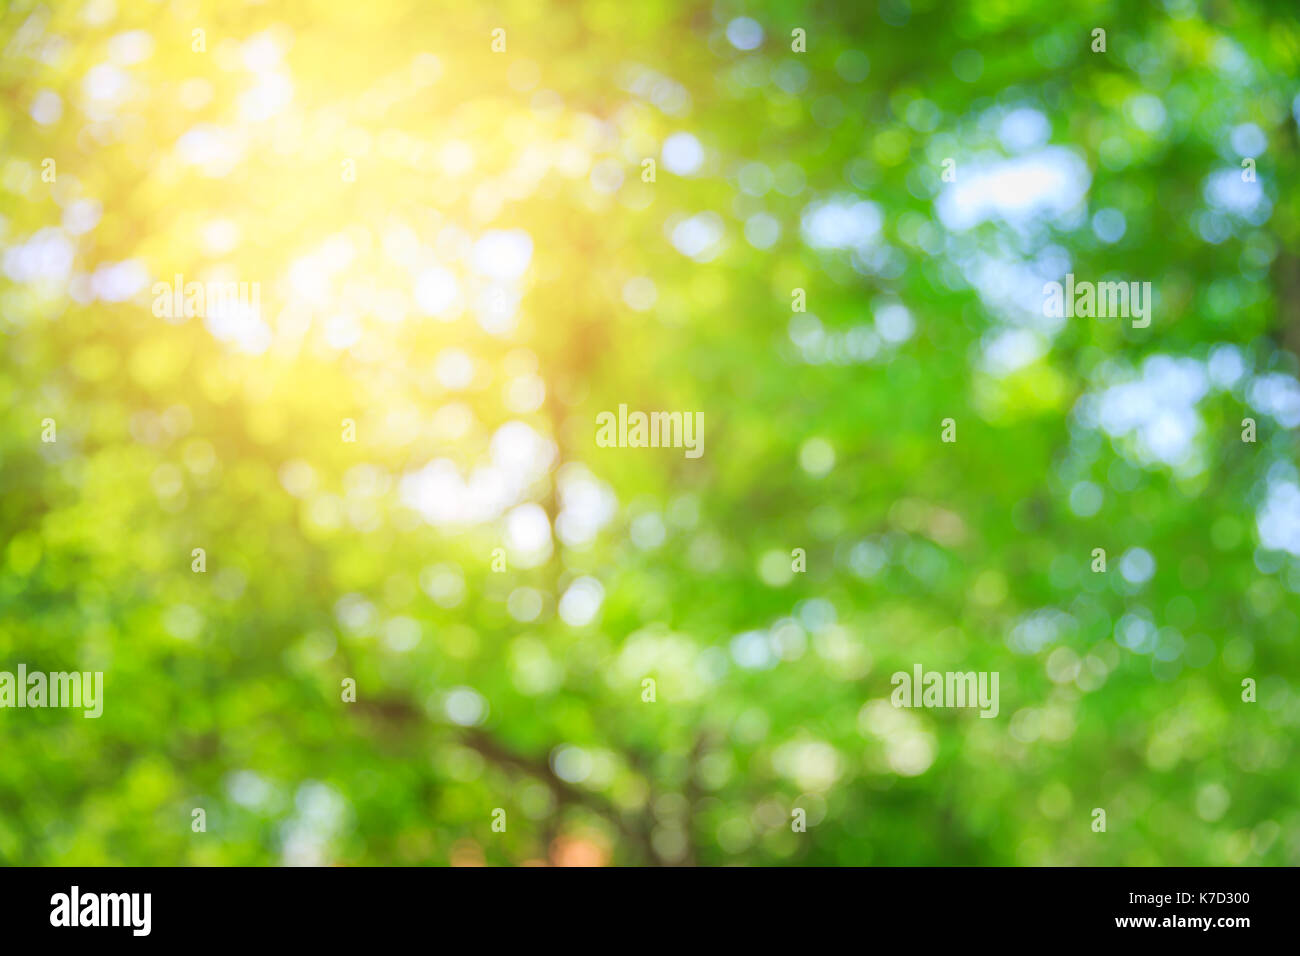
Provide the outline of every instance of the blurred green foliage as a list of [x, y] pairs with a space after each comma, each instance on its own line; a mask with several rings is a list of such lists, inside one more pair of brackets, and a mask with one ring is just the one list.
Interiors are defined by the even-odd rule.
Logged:
[[[104, 670], [105, 711], [0, 710], [0, 863], [17, 864], [785, 863], [789, 864], [1300, 864], [1300, 777], [1296, 757], [1300, 509], [1295, 462], [1300, 285], [1296, 78], [1300, 36], [1293, 10], [1247, 2], [1059, 5], [1039, 2], [704, 3], [92, 2], [9, 3], [0, 22], [0, 243], [0, 670]], [[1065, 274], [1153, 283], [1153, 323], [1074, 318], [1054, 327], [1034, 312], [1043, 281]], [[1001, 674], [1001, 712], [892, 709], [889, 675], [914, 666]], [[704, 451], [596, 448], [594, 416], [618, 407], [704, 412]], [[174, 277], [261, 283], [261, 317], [157, 318], [150, 287]], [[491, 235], [528, 238], [526, 273], [495, 283]], [[531, 555], [532, 503], [547, 517], [545, 543]], [[432, 304], [454, 276], [455, 306]]]

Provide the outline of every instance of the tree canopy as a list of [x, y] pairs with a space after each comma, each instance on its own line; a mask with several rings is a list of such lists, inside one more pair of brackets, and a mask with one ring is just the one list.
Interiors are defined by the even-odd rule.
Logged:
[[[1153, 4], [692, 2], [59, 2], [10, 1], [0, 20], [0, 671], [103, 672], [103, 712], [0, 708], [0, 862], [11, 864], [1300, 864], [1297, 649], [1300, 578], [1300, 279], [1299, 26], [1286, 6], [1181, 0]], [[999, 710], [894, 707], [894, 673], [998, 673]], [[618, 411], [699, 414], [701, 451], [598, 443], [597, 416]], [[1149, 317], [1049, 313], [1044, 288], [1065, 281], [1149, 289]]]

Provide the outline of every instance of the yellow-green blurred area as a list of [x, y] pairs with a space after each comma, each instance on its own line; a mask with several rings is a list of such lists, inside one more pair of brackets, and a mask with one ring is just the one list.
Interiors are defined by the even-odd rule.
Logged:
[[[786, 3], [93, 0], [6, 4], [0, 38], [0, 671], [103, 671], [104, 711], [0, 709], [0, 864], [1299, 864], [1300, 491], [1295, 430], [1300, 425], [1299, 26], [1284, 4], [1197, 2]], [[595, 416], [619, 407], [703, 413], [703, 457], [672, 448], [598, 448]], [[1001, 711], [893, 708], [890, 674], [925, 670], [999, 673]], [[1044, 315], [1043, 286], [1064, 278], [1152, 283], [1151, 322]], [[241, 283], [257, 297], [187, 309], [168, 290]]]

